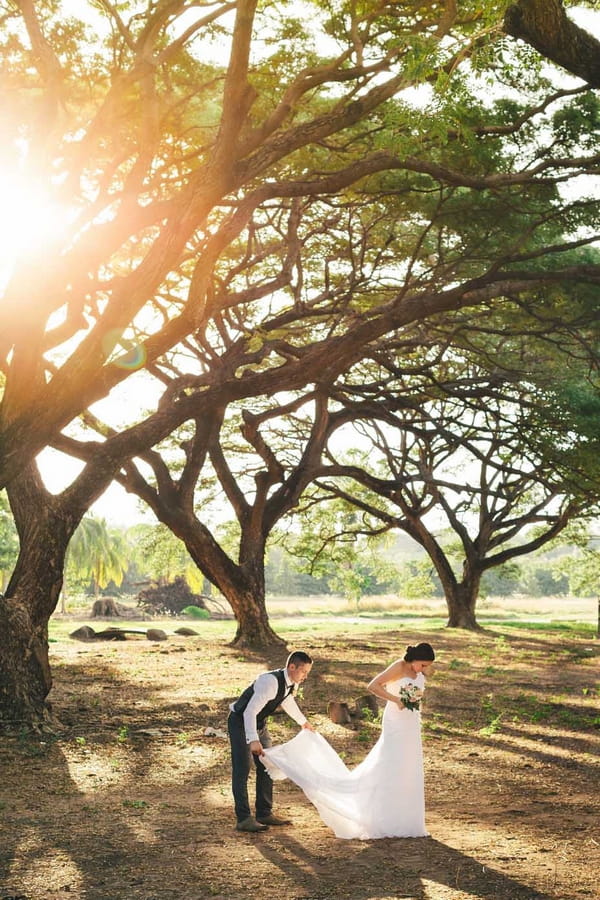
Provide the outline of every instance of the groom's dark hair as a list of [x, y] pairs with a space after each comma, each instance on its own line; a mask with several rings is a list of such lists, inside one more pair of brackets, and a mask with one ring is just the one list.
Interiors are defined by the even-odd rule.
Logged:
[[312, 664], [313, 660], [309, 654], [303, 651], [293, 651], [288, 657], [286, 664], [286, 668], [290, 665]]

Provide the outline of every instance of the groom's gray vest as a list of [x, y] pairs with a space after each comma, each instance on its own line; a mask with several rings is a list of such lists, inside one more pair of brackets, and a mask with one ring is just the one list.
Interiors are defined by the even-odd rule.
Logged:
[[[266, 719], [273, 714], [282, 701], [293, 692], [293, 686], [288, 686], [285, 679], [285, 669], [278, 669], [267, 673], [276, 676], [278, 686], [276, 696], [265, 705], [257, 714], [257, 729], [260, 730], [265, 726]], [[254, 693], [254, 683], [244, 690], [244, 691], [233, 705], [233, 711], [242, 715]]]

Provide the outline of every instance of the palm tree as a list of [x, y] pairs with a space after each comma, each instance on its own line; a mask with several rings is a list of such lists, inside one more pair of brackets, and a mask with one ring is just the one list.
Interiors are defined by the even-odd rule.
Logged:
[[183, 577], [193, 592], [202, 592], [204, 588], [204, 578], [187, 551], [182, 541], [164, 524], [153, 525], [142, 523], [132, 527], [127, 534], [133, 545], [134, 558], [142, 572], [160, 584], [168, 584], [178, 576]]
[[[104, 519], [98, 519], [92, 516], [85, 516], [71, 539], [68, 549], [65, 568], [74, 577], [80, 579], [89, 579], [93, 580], [95, 597], [98, 598], [100, 590], [104, 588], [112, 581], [120, 585], [128, 568], [130, 551], [124, 535], [119, 529], [109, 529]], [[66, 597], [63, 589], [61, 609], [64, 613]]]

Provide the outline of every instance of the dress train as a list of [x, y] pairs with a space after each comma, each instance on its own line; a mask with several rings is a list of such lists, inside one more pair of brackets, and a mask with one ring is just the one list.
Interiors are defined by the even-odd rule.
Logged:
[[[384, 710], [381, 735], [365, 759], [351, 771], [322, 735], [303, 729], [289, 742], [266, 749], [261, 759], [273, 779], [289, 778], [300, 787], [317, 809], [321, 818], [334, 832], [338, 838], [363, 840], [387, 837], [419, 837], [428, 835], [425, 824], [424, 785], [420, 716], [419, 710], [400, 709], [396, 703], [388, 702]], [[397, 694], [403, 684], [415, 684], [423, 690], [425, 678], [420, 674], [414, 679], [404, 678], [387, 685], [388, 692]]]

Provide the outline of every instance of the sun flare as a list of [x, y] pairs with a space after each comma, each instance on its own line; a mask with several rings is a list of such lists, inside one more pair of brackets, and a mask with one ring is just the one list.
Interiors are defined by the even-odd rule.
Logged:
[[29, 262], [33, 265], [44, 264], [44, 251], [61, 236], [67, 226], [69, 215], [68, 210], [58, 204], [53, 200], [47, 187], [28, 179], [23, 175], [0, 171], [0, 195], [2, 199], [2, 211], [0, 215], [0, 290], [4, 290], [18, 261]]

